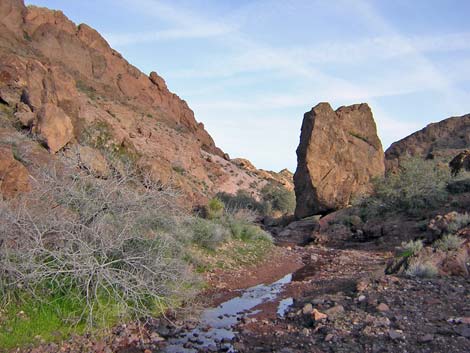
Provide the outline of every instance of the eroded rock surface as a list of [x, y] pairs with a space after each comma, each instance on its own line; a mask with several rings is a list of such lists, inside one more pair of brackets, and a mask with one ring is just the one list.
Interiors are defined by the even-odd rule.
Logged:
[[340, 108], [334, 111], [328, 103], [320, 103], [304, 115], [299, 146], [297, 150], [298, 165], [294, 177], [295, 188], [297, 203], [295, 214], [297, 218], [301, 218], [342, 208], [348, 205], [353, 196], [366, 192], [370, 189], [371, 178], [384, 174], [384, 158], [381, 142], [377, 135], [376, 126], [371, 110], [367, 104], [359, 104]]
[[424, 128], [392, 144], [385, 152], [385, 159], [387, 171], [395, 169], [399, 164], [400, 160], [409, 156], [413, 156], [431, 159], [442, 159], [448, 162], [459, 153], [468, 148], [470, 144], [470, 114], [457, 117], [452, 117], [436, 123], [431, 123]]

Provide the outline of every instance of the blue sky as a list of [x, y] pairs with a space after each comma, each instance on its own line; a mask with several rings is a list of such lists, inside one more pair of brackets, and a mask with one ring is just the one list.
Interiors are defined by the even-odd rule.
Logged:
[[134, 65], [147, 73], [154, 70], [164, 77], [170, 89], [186, 100], [195, 113], [197, 121], [202, 121], [219, 146], [233, 157], [249, 158], [258, 168], [279, 170], [285, 167], [295, 171], [296, 161], [295, 150], [298, 143], [303, 114], [320, 101], [329, 101], [334, 108], [344, 105], [366, 102], [372, 107], [384, 148], [428, 124], [448, 117], [470, 113], [470, 0], [254, 0], [88, 0], [74, 1], [52, 0], [32, 0], [27, 3], [61, 10], [76, 23], [86, 23], [95, 28]]

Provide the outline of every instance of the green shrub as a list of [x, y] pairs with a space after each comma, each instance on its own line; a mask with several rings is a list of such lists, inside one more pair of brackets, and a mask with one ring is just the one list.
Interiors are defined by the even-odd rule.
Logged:
[[276, 185], [273, 183], [268, 183], [263, 187], [261, 191], [261, 195], [263, 202], [270, 206], [265, 206], [265, 209], [271, 209], [274, 211], [279, 211], [285, 214], [291, 214], [294, 212], [296, 204], [295, 193], [286, 189], [286, 188], [281, 185]]
[[210, 219], [216, 219], [221, 218], [224, 212], [224, 204], [221, 200], [217, 198], [212, 198], [208, 203], [206, 208], [207, 218]]
[[456, 235], [450, 234], [446, 234], [448, 235], [445, 235], [440, 239], [436, 241], [434, 245], [436, 249], [438, 249], [446, 252], [456, 250], [458, 250], [461, 246], [464, 240], [458, 236]]
[[387, 177], [374, 180], [373, 184], [374, 186], [372, 195], [358, 201], [362, 211], [362, 216], [366, 218], [383, 214], [387, 212], [404, 212], [412, 215], [416, 215], [420, 214], [422, 210], [434, 208], [447, 200], [447, 193], [445, 188], [450, 176], [448, 170], [442, 170], [432, 161], [419, 158], [409, 158], [401, 162], [399, 173], [387, 175]]
[[239, 189], [236, 195], [234, 195], [223, 192], [217, 194], [216, 197], [223, 202], [227, 210], [234, 211], [242, 209], [251, 210], [262, 214], [264, 210], [263, 204], [256, 200], [248, 191]]
[[438, 269], [433, 263], [419, 259], [415, 259], [415, 260], [411, 262], [405, 272], [405, 275], [412, 277], [427, 278], [432, 278], [438, 276]]
[[421, 240], [415, 240], [413, 241], [405, 242], [401, 244], [401, 247], [403, 251], [400, 255], [402, 257], [408, 257], [415, 256], [420, 253], [423, 248], [423, 241]]
[[230, 231], [225, 227], [221, 224], [211, 221], [203, 219], [197, 218], [191, 222], [190, 226], [193, 233], [193, 237], [192, 238], [194, 243], [203, 248], [210, 250], [214, 250], [223, 243], [230, 239]]
[[470, 214], [466, 213], [462, 213], [464, 214], [457, 214], [453, 220], [448, 223], [447, 227], [447, 231], [451, 233], [454, 233], [467, 226], [470, 224]]

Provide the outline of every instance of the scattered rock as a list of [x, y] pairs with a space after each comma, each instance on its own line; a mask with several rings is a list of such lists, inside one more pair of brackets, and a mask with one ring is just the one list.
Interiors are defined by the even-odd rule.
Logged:
[[328, 315], [322, 313], [316, 309], [313, 309], [313, 317], [315, 321], [320, 321], [328, 318]]
[[313, 312], [313, 308], [312, 304], [309, 303], [307, 304], [303, 307], [302, 312], [304, 315], [311, 314]]
[[389, 337], [393, 340], [399, 340], [404, 338], [404, 336], [403, 331], [399, 330], [390, 330], [388, 331]]
[[343, 306], [341, 305], [336, 305], [332, 307], [326, 310], [325, 309], [325, 314], [329, 317], [333, 318], [337, 317], [337, 316], [345, 311]]
[[388, 312], [390, 309], [388, 305], [384, 303], [381, 303], [376, 307], [377, 311], [382, 312]]

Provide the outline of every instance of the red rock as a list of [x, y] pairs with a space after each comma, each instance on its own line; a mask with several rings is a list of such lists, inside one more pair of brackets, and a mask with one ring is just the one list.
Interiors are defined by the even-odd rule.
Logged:
[[30, 191], [31, 189], [29, 178], [29, 173], [22, 163], [16, 160], [13, 155], [11, 148], [6, 146], [0, 146], [0, 191], [4, 199], [10, 199], [16, 196], [20, 193]]
[[55, 153], [65, 146], [66, 144], [70, 142], [73, 137], [73, 126], [70, 118], [61, 108], [49, 103], [44, 105], [38, 113], [38, 123], [36, 128], [36, 132], [43, 137], [49, 149], [53, 153]]
[[328, 318], [328, 315], [322, 313], [316, 309], [313, 309], [313, 314], [312, 314], [315, 321], [320, 321]]
[[387, 170], [395, 170], [402, 158], [409, 156], [415, 156], [425, 158], [431, 158], [442, 157], [449, 161], [458, 153], [468, 148], [470, 144], [470, 138], [467, 132], [470, 127], [470, 114], [457, 117], [452, 117], [441, 121], [437, 123], [431, 123], [424, 128], [392, 144], [385, 152], [385, 161]]
[[367, 104], [360, 104], [347, 107], [342, 107], [334, 111], [328, 103], [320, 103], [304, 115], [300, 140], [297, 150], [298, 163], [294, 178], [297, 205], [295, 213], [297, 218], [302, 218], [316, 214], [328, 212], [345, 207], [349, 204], [353, 195], [358, 195], [369, 191], [371, 187], [371, 179], [384, 174], [384, 163], [382, 145], [377, 135], [376, 126], [370, 109]]

